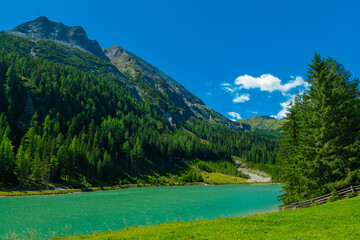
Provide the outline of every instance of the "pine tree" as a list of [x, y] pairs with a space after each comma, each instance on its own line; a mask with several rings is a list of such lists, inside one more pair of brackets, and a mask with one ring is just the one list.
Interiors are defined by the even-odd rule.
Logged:
[[15, 162], [13, 149], [14, 147], [12, 144], [11, 140], [9, 138], [10, 132], [10, 128], [7, 123], [4, 113], [3, 112], [0, 116], [0, 182], [4, 183], [6, 185], [13, 185], [17, 183], [18, 181], [17, 177], [15, 174], [16, 167]]
[[34, 160], [32, 166], [32, 176], [34, 179], [34, 180], [39, 182], [43, 180], [42, 178], [43, 170], [43, 165], [41, 161], [40, 157], [38, 153], [36, 153], [34, 157]]
[[304, 199], [329, 192], [335, 188], [353, 183], [357, 181], [353, 176], [360, 166], [359, 161], [355, 161], [360, 157], [359, 141], [360, 137], [360, 105], [358, 85], [358, 79], [352, 79], [350, 73], [340, 64], [331, 58], [321, 59], [319, 55], [315, 54], [313, 61], [309, 68], [307, 81], [310, 85], [310, 89], [299, 97], [290, 110], [288, 117], [288, 121], [284, 126], [284, 139], [279, 150], [279, 160], [285, 164], [286, 169], [282, 179], [285, 184], [285, 192], [283, 196], [286, 203]]
[[16, 155], [16, 159], [17, 173], [19, 178], [22, 182], [26, 181], [29, 177], [31, 172], [31, 163], [27, 157], [26, 157], [24, 149], [22, 145], [21, 145], [18, 150], [17, 154]]

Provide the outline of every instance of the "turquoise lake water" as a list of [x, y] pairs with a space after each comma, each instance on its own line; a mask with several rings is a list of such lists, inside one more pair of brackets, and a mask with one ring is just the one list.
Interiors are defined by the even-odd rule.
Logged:
[[35, 234], [36, 238], [50, 238], [54, 233], [58, 236], [89, 233], [101, 231], [116, 230], [137, 225], [151, 225], [174, 221], [186, 221], [227, 217], [243, 216], [276, 210], [280, 204], [275, 197], [280, 195], [281, 185], [217, 185], [215, 186], [188, 186], [140, 188], [61, 195], [17, 197], [7, 197], [0, 198], [0, 239], [13, 235], [22, 238], [29, 236], [29, 232]]

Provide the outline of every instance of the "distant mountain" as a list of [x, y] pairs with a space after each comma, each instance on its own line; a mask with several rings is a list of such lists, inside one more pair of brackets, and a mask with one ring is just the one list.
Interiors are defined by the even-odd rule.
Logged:
[[85, 31], [81, 26], [70, 27], [63, 24], [54, 22], [43, 16], [31, 21], [27, 22], [20, 25], [6, 32], [17, 36], [26, 38], [30, 39], [34, 41], [39, 40], [49, 40], [73, 47], [76, 47], [89, 52], [102, 59], [109, 60], [104, 54], [100, 46], [96, 40], [89, 40]]
[[274, 136], [280, 135], [280, 131], [282, 130], [282, 124], [286, 121], [285, 119], [281, 119], [279, 120], [269, 116], [260, 116], [256, 115], [248, 119], [242, 119], [238, 121], [239, 123], [243, 124], [247, 124], [251, 126], [251, 130], [255, 132], [260, 133], [271, 135], [276, 135]]
[[[250, 130], [250, 126], [245, 124], [233, 122], [219, 113], [207, 107], [204, 102], [173, 79], [158, 69], [139, 57], [118, 46], [113, 46], [108, 48], [102, 49], [96, 40], [89, 40], [83, 28], [79, 26], [71, 27], [51, 21], [45, 17], [40, 17], [32, 21], [27, 22], [5, 32], [5, 33], [33, 40], [35, 45], [29, 50], [31, 54], [53, 60], [87, 70], [98, 72], [98, 74], [109, 73], [120, 79], [120, 81], [134, 96], [163, 113], [173, 127], [175, 127], [181, 122], [193, 117], [220, 124], [234, 130], [239, 130], [246, 131]], [[77, 49], [90, 53], [101, 60], [87, 56], [86, 59], [90, 59], [93, 61], [84, 61], [84, 56]], [[62, 44], [62, 47], [44, 41], [39, 44], [39, 39]]]

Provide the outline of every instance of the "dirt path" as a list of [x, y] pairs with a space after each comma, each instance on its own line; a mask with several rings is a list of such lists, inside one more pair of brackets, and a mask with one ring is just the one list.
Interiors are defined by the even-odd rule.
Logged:
[[238, 170], [250, 176], [250, 180], [249, 178], [246, 182], [248, 183], [253, 182], [257, 182], [266, 183], [271, 182], [271, 177], [268, 175], [262, 172], [245, 168], [239, 167]]
[[246, 181], [248, 183], [267, 183], [271, 182], [271, 176], [263, 172], [262, 171], [249, 169], [244, 167], [244, 165], [237, 160], [236, 159], [235, 164], [238, 168], [238, 171], [240, 171], [245, 174], [249, 175], [250, 177], [251, 178]]

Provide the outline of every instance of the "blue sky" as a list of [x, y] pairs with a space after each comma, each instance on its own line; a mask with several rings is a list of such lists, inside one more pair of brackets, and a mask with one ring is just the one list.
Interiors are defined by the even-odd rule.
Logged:
[[127, 0], [111, 1], [22, 1], [0, 1], [0, 30], [8, 30], [24, 22], [32, 20], [40, 16], [46, 16], [51, 20], [72, 26], [81, 25], [86, 31], [90, 39], [96, 39], [103, 48], [117, 44], [134, 53], [161, 69], [203, 100], [210, 107], [231, 119], [248, 118], [254, 115], [271, 115], [279, 117], [284, 115], [283, 109], [294, 94], [307, 88], [303, 81], [306, 77], [307, 67], [316, 51], [323, 56], [331, 56], [344, 65], [356, 77], [360, 77], [360, 1], [284, 1], [196, 0], [131, 1]]

